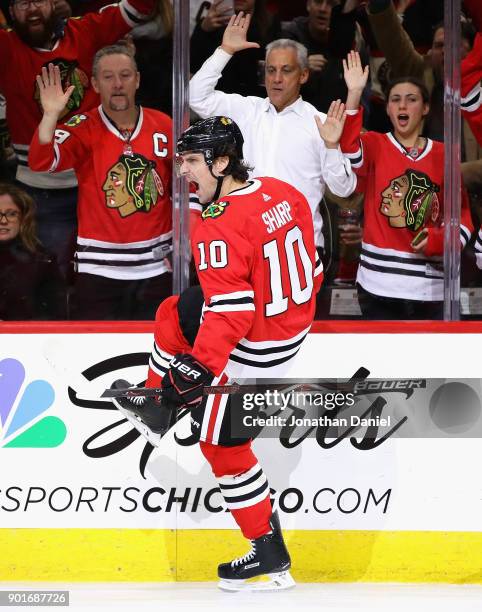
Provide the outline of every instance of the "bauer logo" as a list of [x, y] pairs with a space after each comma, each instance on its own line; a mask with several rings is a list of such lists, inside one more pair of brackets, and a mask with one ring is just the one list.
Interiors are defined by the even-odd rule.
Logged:
[[67, 431], [64, 422], [56, 416], [42, 416], [53, 404], [55, 396], [54, 388], [45, 380], [38, 380], [28, 381], [24, 367], [20, 361], [12, 358], [0, 360], [0, 406], [1, 446], [5, 448], [51, 448], [61, 445], [65, 439]]

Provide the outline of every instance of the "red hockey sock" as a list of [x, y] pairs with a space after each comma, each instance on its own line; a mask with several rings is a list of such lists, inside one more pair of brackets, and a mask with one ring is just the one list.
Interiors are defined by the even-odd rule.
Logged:
[[238, 446], [229, 447], [200, 442], [201, 451], [210, 464], [228, 508], [246, 539], [255, 539], [267, 533], [271, 530], [269, 522], [272, 512], [268, 481], [254, 454], [251, 449], [251, 441]]

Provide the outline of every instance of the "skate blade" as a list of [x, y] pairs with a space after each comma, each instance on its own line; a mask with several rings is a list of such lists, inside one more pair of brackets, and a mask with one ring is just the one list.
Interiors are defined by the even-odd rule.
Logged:
[[123, 415], [144, 438], [150, 443], [157, 448], [160, 445], [161, 435], [157, 433], [152, 432], [141, 420], [132, 413], [126, 409], [119, 405], [115, 398], [112, 398], [112, 402], [116, 407]]
[[283, 572], [273, 573], [260, 577], [265, 580], [250, 581], [248, 580], [239, 580], [221, 579], [218, 584], [218, 588], [224, 591], [233, 592], [247, 591], [254, 592], [269, 592], [293, 588], [296, 584], [289, 571], [285, 571]]

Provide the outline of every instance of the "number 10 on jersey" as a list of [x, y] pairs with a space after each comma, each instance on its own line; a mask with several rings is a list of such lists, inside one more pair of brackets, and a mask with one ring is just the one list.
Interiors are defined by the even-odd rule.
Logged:
[[[269, 274], [270, 295], [265, 295], [266, 300], [272, 299], [265, 303], [265, 316], [269, 317], [284, 313], [288, 308], [289, 296], [295, 304], [300, 305], [310, 301], [313, 289], [313, 265], [306, 248], [301, 230], [297, 225], [289, 229], [285, 234], [262, 245], [263, 257], [268, 262]], [[207, 247], [203, 241], [197, 244], [200, 256], [198, 268], [201, 272], [209, 268], [220, 269], [228, 266], [228, 245], [222, 240], [212, 240]], [[287, 271], [289, 286], [283, 278], [282, 271], [283, 267]], [[302, 270], [304, 279], [300, 279], [300, 270]], [[258, 287], [253, 287], [256, 291]]]

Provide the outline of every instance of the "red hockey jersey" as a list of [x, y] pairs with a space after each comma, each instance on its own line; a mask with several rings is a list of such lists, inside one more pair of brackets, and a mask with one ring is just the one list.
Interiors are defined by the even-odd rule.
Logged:
[[[461, 93], [462, 97], [461, 104], [463, 115], [467, 120], [474, 135], [481, 146], [482, 143], [482, 34], [479, 32], [476, 36], [473, 48], [461, 63]], [[479, 229], [474, 246], [476, 253], [476, 262], [479, 269], [482, 269], [482, 228]], [[470, 15], [477, 18], [475, 21], [479, 28], [482, 24], [482, 9], [479, 4], [475, 5], [473, 1], [469, 5], [470, 11]]]
[[[442, 256], [432, 257], [412, 251], [411, 242], [419, 229], [415, 221], [417, 211], [426, 197], [432, 199], [434, 209], [442, 206], [444, 175], [444, 144], [427, 139], [424, 149], [414, 157], [396, 140], [392, 133], [367, 132], [360, 135], [362, 124], [362, 111], [348, 115], [340, 145], [344, 154], [350, 159], [353, 168], [361, 180], [361, 192], [365, 193], [364, 208], [365, 219], [357, 282], [369, 292], [379, 296], [416, 300], [437, 301], [443, 299], [443, 283]], [[461, 242], [463, 247], [468, 242], [473, 228], [466, 198], [464, 195], [461, 218]], [[440, 209], [439, 218], [444, 217]]]
[[268, 369], [288, 361], [296, 354], [313, 321], [316, 294], [322, 281], [322, 263], [317, 259], [311, 211], [305, 197], [292, 186], [274, 178], [253, 179], [245, 188], [234, 191], [206, 208], [191, 240], [198, 275], [205, 299], [204, 316], [192, 353], [218, 376], [228, 363], [227, 371], [232, 377], [237, 365], [245, 366], [243, 374], [248, 375], [250, 367]]
[[19, 159], [18, 179], [30, 185], [40, 187], [58, 187], [65, 186], [55, 181], [50, 185], [28, 171], [27, 160], [30, 141], [42, 116], [42, 111], [35, 77], [40, 74], [43, 66], [53, 63], [59, 66], [64, 90], [70, 85], [74, 85], [75, 89], [62, 115], [62, 119], [66, 120], [70, 115], [83, 113], [96, 107], [99, 102], [99, 97], [94, 91], [90, 82], [93, 58], [97, 50], [118, 40], [134, 27], [147, 19], [154, 6], [154, 0], [121, 0], [120, 4], [109, 5], [98, 13], [90, 13], [80, 18], [72, 18], [67, 21], [62, 38], [58, 39], [51, 50], [33, 48], [24, 43], [13, 30], [0, 30], [0, 90], [6, 99], [7, 120], [13, 145]]
[[482, 88], [481, 84], [482, 78], [482, 33], [477, 33], [473, 48], [464, 59], [461, 64], [461, 108], [464, 116], [468, 122], [473, 133], [480, 145], [482, 145]]
[[171, 182], [172, 172], [172, 121], [168, 116], [158, 111], [141, 108], [137, 122], [128, 143], [100, 106], [96, 110], [72, 117], [56, 131], [55, 142], [44, 145], [40, 145], [37, 130], [30, 146], [29, 163], [32, 170], [53, 172], [73, 167], [79, 180], [77, 259], [78, 271], [119, 279], [133, 279], [148, 278], [163, 273], [167, 268], [164, 259], [171, 250], [172, 236]]

